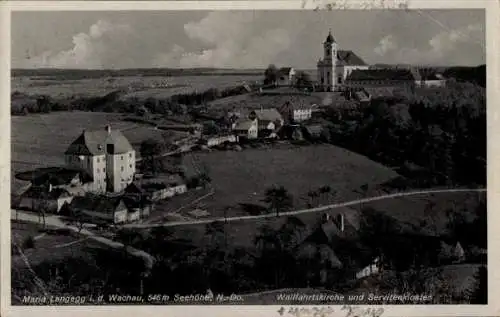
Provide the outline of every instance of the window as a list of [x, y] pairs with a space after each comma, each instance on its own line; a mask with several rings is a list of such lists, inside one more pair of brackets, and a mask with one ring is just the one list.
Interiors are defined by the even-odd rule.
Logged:
[[105, 168], [103, 168], [103, 174], [105, 172]]
[[338, 84], [341, 84], [342, 82], [342, 77], [338, 77]]
[[100, 171], [100, 170], [101, 169], [97, 168], [97, 173], [101, 172]]
[[121, 167], [121, 171], [123, 172], [124, 171], [124, 167], [122, 165]]
[[132, 164], [130, 164], [129, 167], [132, 168]]
[[123, 154], [121, 157], [121, 160], [123, 160]]
[[98, 164], [100, 161], [99, 157], [98, 156], [96, 161], [97, 161]]
[[129, 157], [132, 158], [132, 153], [129, 153]]

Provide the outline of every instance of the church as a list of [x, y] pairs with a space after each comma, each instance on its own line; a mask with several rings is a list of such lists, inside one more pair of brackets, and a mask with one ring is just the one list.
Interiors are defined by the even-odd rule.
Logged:
[[318, 61], [317, 68], [317, 84], [325, 91], [332, 91], [339, 90], [344, 84], [348, 75], [352, 73], [355, 70], [366, 70], [370, 67], [362, 59], [353, 52], [349, 50], [339, 50], [339, 46], [333, 37], [330, 29], [330, 31], [323, 45], [324, 49], [324, 57]]

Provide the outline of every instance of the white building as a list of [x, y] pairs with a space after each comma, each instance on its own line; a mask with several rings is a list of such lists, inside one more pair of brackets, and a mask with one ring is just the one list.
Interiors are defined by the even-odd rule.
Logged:
[[295, 80], [296, 72], [294, 68], [288, 67], [283, 67], [278, 70], [277, 83], [277, 85], [282, 86], [291, 86], [294, 84]]
[[125, 136], [119, 130], [113, 131], [109, 125], [104, 129], [95, 131], [83, 131], [79, 137], [69, 146], [65, 153], [65, 161], [67, 166], [71, 167], [80, 168], [88, 172], [93, 177], [93, 182], [89, 187], [89, 191], [102, 192], [108, 191], [115, 192], [119, 192], [125, 189], [126, 186], [133, 181], [133, 177], [135, 173], [135, 151]]
[[322, 86], [324, 91], [331, 91], [338, 90], [338, 87], [342, 86], [348, 75], [355, 69], [368, 69], [369, 67], [365, 62], [352, 51], [339, 50], [338, 44], [333, 37], [330, 31], [323, 45], [324, 47], [324, 57], [318, 61], [317, 68], [317, 80], [319, 85]]

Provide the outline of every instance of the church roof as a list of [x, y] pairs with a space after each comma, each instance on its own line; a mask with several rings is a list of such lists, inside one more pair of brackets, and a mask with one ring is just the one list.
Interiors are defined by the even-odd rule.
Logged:
[[337, 58], [338, 62], [342, 65], [351, 66], [357, 66], [366, 65], [366, 63], [358, 56], [352, 51], [350, 50], [339, 50], [337, 53]]
[[[365, 60], [362, 59], [352, 51], [350, 50], [338, 50], [337, 53], [337, 64], [343, 66], [364, 66], [368, 65], [363, 61]], [[321, 59], [319, 59], [318, 64], [319, 65], [321, 65], [325, 62]]]
[[405, 80], [414, 81], [415, 77], [411, 71], [407, 69], [381, 69], [359, 70], [352, 70], [351, 74], [348, 75], [347, 80], [392, 80]]
[[121, 154], [133, 151], [133, 149], [127, 138], [119, 130], [110, 130], [109, 132], [105, 129], [92, 131], [83, 131], [81, 135], [69, 146], [65, 153], [65, 154], [80, 155], [89, 155], [93, 156], [98, 155], [104, 155], [107, 149], [107, 145], [110, 144], [114, 145], [113, 154]]

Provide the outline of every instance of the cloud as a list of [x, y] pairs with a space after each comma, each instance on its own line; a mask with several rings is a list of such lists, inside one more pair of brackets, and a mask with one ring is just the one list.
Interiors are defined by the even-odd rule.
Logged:
[[232, 67], [250, 68], [255, 67], [264, 67], [275, 60], [278, 55], [290, 48], [294, 37], [293, 33], [281, 23], [276, 26], [256, 34], [255, 29], [259, 24], [259, 14], [248, 12], [229, 12], [218, 11], [210, 13], [201, 20], [184, 24], [184, 31], [190, 40], [200, 43], [204, 48], [198, 52], [187, 52], [183, 47], [176, 45], [173, 50], [167, 53], [158, 54], [154, 60], [154, 66], [166, 66], [175, 64], [182, 68], [193, 67], [213, 67], [217, 68]]
[[[132, 30], [129, 25], [121, 24], [114, 24], [100, 19], [97, 23], [91, 25], [87, 33], [80, 33], [73, 36], [73, 48], [57, 52], [47, 51], [39, 55], [26, 60], [26, 64], [31, 67], [62, 68], [116, 68], [122, 66], [124, 61], [123, 56], [128, 52], [127, 48], [131, 39]], [[115, 64], [119, 62], [122, 64]]]
[[484, 55], [484, 26], [480, 24], [473, 24], [460, 28], [444, 30], [429, 39], [423, 48], [405, 47], [399, 44], [393, 35], [387, 35], [380, 40], [378, 45], [374, 50], [375, 53], [389, 61], [394, 61], [403, 63], [422, 64], [460, 64], [468, 62], [468, 55], [477, 56]]
[[382, 38], [379, 42], [379, 44], [374, 50], [376, 54], [383, 56], [389, 52], [397, 48], [397, 46], [394, 42], [394, 37], [393, 35], [389, 35]]

